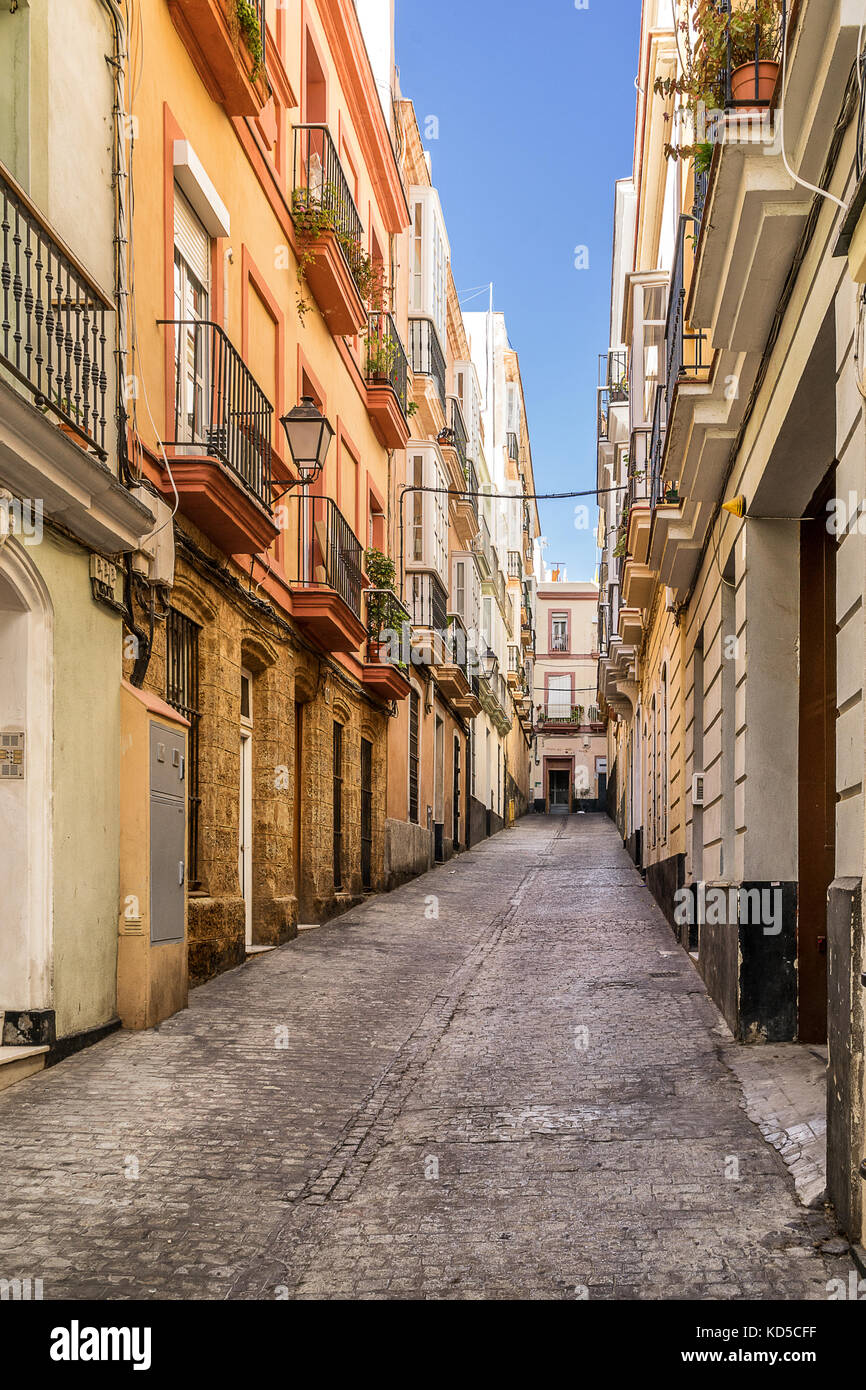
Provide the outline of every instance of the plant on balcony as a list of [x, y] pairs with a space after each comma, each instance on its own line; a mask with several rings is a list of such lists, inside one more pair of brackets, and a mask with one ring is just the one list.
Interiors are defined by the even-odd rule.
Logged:
[[[304, 242], [314, 242], [327, 232], [333, 232], [345, 256], [361, 298], [378, 310], [383, 306], [386, 291], [384, 271], [364, 249], [359, 239], [346, 232], [340, 225], [337, 211], [338, 195], [335, 187], [329, 183], [322, 191], [305, 188], [295, 188], [292, 197], [292, 217], [297, 235]], [[298, 282], [305, 283], [307, 269], [314, 259], [310, 248], [302, 250], [298, 265]], [[298, 296], [298, 311], [301, 319], [310, 307]]]
[[370, 641], [375, 648], [377, 655], [382, 632], [392, 619], [393, 592], [396, 579], [396, 569], [394, 561], [388, 556], [376, 548], [370, 548], [365, 553], [365, 570], [374, 591], [367, 596], [368, 633]]
[[366, 335], [366, 374], [369, 378], [386, 381], [390, 379], [397, 357], [397, 345], [393, 338], [385, 336], [377, 330], [369, 330]]
[[258, 12], [251, 0], [233, 0], [233, 8], [230, 12], [230, 20], [234, 31], [242, 37], [252, 59], [253, 67], [250, 76], [254, 83], [263, 71], [263, 46], [262, 35]]
[[670, 504], [678, 504], [680, 500], [677, 483], [666, 483], [664, 491], [664, 502]]
[[[684, 55], [684, 71], [675, 78], [656, 78], [653, 92], [665, 98], [675, 96], [681, 100], [674, 113], [694, 135], [713, 133], [706, 119], [707, 113], [723, 112], [727, 102], [728, 43], [730, 34], [730, 63], [733, 86], [738, 71], [749, 67], [754, 68], [756, 29], [758, 34], [758, 60], [763, 64], [777, 64], [780, 28], [784, 0], [752, 0], [728, 13], [713, 0], [689, 0], [689, 17], [680, 21], [680, 50]], [[664, 147], [665, 156], [674, 160], [692, 158], [697, 174], [705, 173], [711, 165], [714, 144], [712, 138], [683, 143], [667, 142]], [[690, 36], [693, 29], [695, 36], [693, 45]]]

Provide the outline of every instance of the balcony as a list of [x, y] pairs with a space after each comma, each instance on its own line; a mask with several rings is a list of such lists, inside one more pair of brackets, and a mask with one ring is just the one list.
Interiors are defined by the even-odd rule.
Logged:
[[425, 665], [432, 667], [443, 662], [446, 656], [445, 641], [448, 625], [448, 593], [438, 574], [431, 570], [409, 571], [406, 577], [407, 601], [413, 629], [411, 637], [413, 649], [417, 654], [417, 659]]
[[445, 358], [434, 323], [428, 318], [415, 317], [409, 319], [409, 355], [416, 386], [415, 399], [424, 433], [436, 436], [443, 423], [446, 404], [446, 365]]
[[265, 73], [266, 43], [265, 0], [248, 0], [241, 13], [233, 0], [167, 0], [172, 20], [209, 95], [232, 117], [257, 116], [269, 99], [269, 87]]
[[301, 272], [333, 336], [355, 335], [368, 321], [364, 302], [373, 290], [373, 269], [370, 257], [363, 249], [363, 227], [328, 127], [317, 123], [295, 126], [292, 215], [301, 250]]
[[[227, 554], [255, 554], [267, 550], [280, 532], [272, 513], [271, 471], [272, 405], [221, 328], [215, 323], [197, 320], [159, 320], [174, 337], [174, 406], [173, 437], [162, 442], [171, 455], [171, 471], [182, 511]], [[170, 479], [166, 475], [161, 485], [165, 497], [174, 497]]]
[[449, 476], [449, 485], [456, 491], [465, 486], [468, 444], [468, 435], [458, 400], [454, 396], [447, 399], [447, 423], [437, 433], [437, 439]]
[[613, 418], [611, 412], [613, 407], [627, 404], [629, 399], [628, 370], [628, 359], [626, 351], [612, 351], [599, 355], [599, 381], [597, 395], [597, 438], [599, 442], [611, 442], [615, 433], [612, 427]]
[[542, 708], [542, 722], [551, 729], [572, 733], [581, 730], [593, 730], [603, 723], [598, 705], [571, 705], [565, 698], [555, 701], [550, 701]]
[[471, 459], [467, 459], [464, 473], [466, 492], [456, 499], [455, 510], [455, 528], [459, 544], [471, 549], [479, 530], [478, 494], [479, 490], [478, 478], [474, 463]]
[[383, 312], [369, 313], [365, 349], [366, 406], [376, 435], [383, 447], [403, 450], [410, 436], [408, 417], [408, 359], [391, 315]]
[[520, 455], [519, 440], [517, 433], [509, 431], [507, 434], [507, 457], [516, 464], [519, 460]]
[[410, 659], [410, 613], [392, 590], [368, 588], [365, 592], [367, 623], [367, 637], [366, 656], [362, 676], [365, 687], [384, 700], [401, 700], [409, 695], [408, 663]]
[[72, 256], [61, 247], [32, 203], [4, 173], [0, 177], [2, 208], [0, 274], [3, 312], [0, 327], [0, 361], [5, 369], [32, 394], [36, 406], [56, 421], [61, 431], [82, 448], [106, 459], [105, 437], [107, 416], [106, 315], [113, 313], [113, 306]]
[[523, 557], [519, 551], [513, 551], [509, 550], [507, 558], [508, 572], [509, 579], [515, 579], [522, 583], [523, 573]]
[[628, 519], [626, 537], [626, 552], [643, 564], [647, 559], [652, 523], [651, 497], [652, 485], [651, 451], [652, 431], [644, 426], [633, 429], [629, 456], [626, 507]]
[[457, 701], [467, 702], [474, 699], [472, 690], [470, 668], [471, 663], [469, 637], [462, 619], [457, 614], [450, 614], [447, 619], [448, 626], [443, 638], [443, 650], [441, 664], [437, 665], [434, 672], [437, 684], [444, 695]]
[[368, 632], [361, 618], [361, 596], [364, 585], [361, 544], [330, 497], [309, 496], [306, 492], [290, 494], [290, 534], [287, 538], [286, 552], [292, 596], [292, 613], [299, 626], [327, 652], [357, 653]]

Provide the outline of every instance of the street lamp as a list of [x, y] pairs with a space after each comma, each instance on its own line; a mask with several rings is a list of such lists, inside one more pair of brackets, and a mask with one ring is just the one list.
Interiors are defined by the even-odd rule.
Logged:
[[488, 644], [484, 653], [481, 658], [481, 672], [483, 677], [489, 681], [495, 677], [498, 665], [498, 658]]
[[303, 396], [301, 403], [281, 418], [294, 465], [299, 476], [288, 484], [289, 488], [298, 485], [307, 486], [317, 480], [322, 472], [330, 445], [334, 435], [334, 429], [319, 410], [311, 396]]

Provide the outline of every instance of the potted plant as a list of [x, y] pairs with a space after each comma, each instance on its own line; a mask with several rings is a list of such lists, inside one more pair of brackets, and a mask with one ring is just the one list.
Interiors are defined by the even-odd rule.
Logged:
[[664, 503], [676, 505], [680, 500], [678, 490], [678, 484], [674, 482], [670, 482], [665, 485], [664, 494]]
[[[766, 104], [772, 99], [779, 68], [778, 60], [783, 0], [733, 0], [730, 14], [711, 0], [689, 0], [689, 20], [679, 25], [684, 51], [684, 71], [674, 78], [658, 78], [653, 87], [657, 95], [682, 98], [675, 114], [685, 119], [694, 139], [689, 143], [666, 142], [664, 149], [669, 159], [692, 158], [697, 174], [705, 173], [711, 164], [713, 152], [712, 130], [703, 130], [703, 114], [724, 111], [728, 103], [727, 83], [730, 40], [731, 100], [738, 103], [752, 100], [757, 104]], [[755, 84], [756, 46], [758, 61], [758, 80]], [[694, 45], [689, 39], [692, 29], [695, 35]], [[697, 139], [698, 133], [709, 138]]]
[[367, 601], [368, 635], [368, 660], [373, 661], [381, 659], [381, 633], [392, 618], [392, 598], [396, 576], [396, 568], [393, 560], [375, 547], [365, 551], [365, 570], [370, 582], [372, 592], [368, 592]]

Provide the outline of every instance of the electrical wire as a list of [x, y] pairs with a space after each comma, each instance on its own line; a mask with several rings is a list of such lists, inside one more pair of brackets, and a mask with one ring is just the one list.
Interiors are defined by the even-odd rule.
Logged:
[[[785, 152], [785, 137], [784, 120], [786, 96], [787, 52], [787, 35], [785, 40], [782, 44], [782, 82], [779, 106], [779, 146], [784, 167], [792, 179], [800, 186], [833, 202], [846, 213], [850, 205], [829, 191], [802, 178], [792, 169]], [[858, 48], [857, 67], [859, 76], [860, 68], [860, 56]]]

